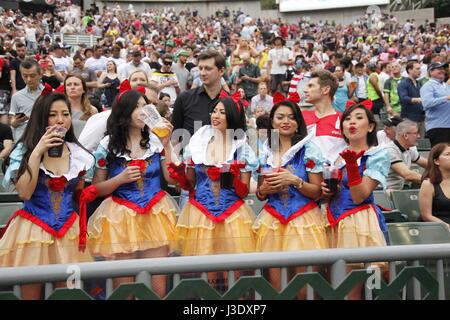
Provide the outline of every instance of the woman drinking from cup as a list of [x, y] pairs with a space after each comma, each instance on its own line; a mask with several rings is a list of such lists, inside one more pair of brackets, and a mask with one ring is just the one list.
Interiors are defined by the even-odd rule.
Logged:
[[[4, 182], [14, 181], [20, 198], [24, 200], [23, 209], [17, 211], [10, 220], [0, 241], [0, 267], [30, 266], [48, 264], [64, 264], [91, 261], [91, 256], [84, 250], [85, 240], [85, 233], [79, 231], [85, 230], [85, 217], [75, 214], [72, 204], [72, 198], [84, 185], [83, 175], [94, 165], [94, 157], [78, 143], [73, 131], [69, 103], [63, 93], [50, 93], [39, 98], [34, 104], [29, 122], [23, 136], [10, 156], [10, 164], [5, 175]], [[22, 299], [40, 299], [41, 285], [22, 285]], [[60, 148], [61, 152], [53, 153], [51, 148]]]
[[[185, 151], [184, 158], [188, 160], [187, 176], [184, 172], [184, 165], [171, 164], [172, 176], [176, 177], [182, 188], [191, 190], [190, 199], [183, 209], [177, 223], [177, 232], [180, 242], [180, 250], [183, 255], [201, 255], [235, 253], [254, 252], [255, 248], [254, 237], [251, 227], [255, 218], [253, 211], [245, 203], [242, 199], [247, 196], [251, 172], [257, 169], [258, 163], [255, 155], [247, 143], [245, 134], [246, 126], [244, 110], [238, 95], [232, 98], [222, 91], [219, 100], [211, 109], [211, 125], [202, 126], [192, 137]], [[213, 273], [209, 275], [211, 281], [217, 276]]]
[[[341, 120], [341, 130], [348, 145], [348, 149], [341, 153], [334, 165], [342, 171], [342, 178], [337, 192], [332, 193], [325, 182], [322, 183], [322, 191], [324, 196], [330, 198], [327, 207], [327, 214], [330, 225], [330, 248], [346, 248], [376, 246], [386, 246], [387, 229], [383, 215], [379, 208], [375, 205], [373, 192], [380, 183], [385, 188], [390, 165], [389, 154], [383, 146], [377, 146], [376, 129], [376, 122], [371, 111], [360, 104], [354, 104], [344, 111]], [[348, 294], [349, 299], [357, 299], [361, 298], [362, 283]], [[349, 270], [356, 266], [348, 266]]]
[[[306, 126], [299, 108], [293, 101], [285, 100], [274, 105], [270, 114], [271, 127], [269, 131], [263, 154], [260, 158], [260, 175], [258, 181], [257, 197], [262, 201], [268, 199], [267, 203], [259, 215], [253, 226], [257, 238], [256, 243], [256, 251], [277, 251], [322, 249], [328, 247], [328, 243], [325, 228], [322, 221], [320, 209], [314, 199], [320, 198], [323, 165], [326, 160], [322, 156], [319, 149], [311, 140], [315, 133], [307, 134]], [[270, 281], [277, 290], [281, 290], [280, 275], [280, 270], [272, 268], [269, 272]], [[297, 272], [304, 272], [303, 268], [297, 268]]]
[[[114, 260], [141, 258], [164, 257], [169, 255], [174, 237], [177, 207], [174, 201], [160, 188], [160, 177], [161, 171], [169, 183], [177, 183], [169, 175], [165, 161], [171, 161], [171, 150], [169, 146], [170, 134], [161, 139], [152, 133], [141, 119], [144, 105], [148, 104], [142, 91], [130, 90], [118, 95], [107, 123], [107, 136], [101, 140], [100, 144], [94, 154], [96, 159], [95, 173], [92, 183], [96, 186], [98, 196], [113, 195], [103, 201], [90, 218], [88, 226], [90, 248], [94, 256]], [[166, 286], [165, 276], [153, 276], [152, 287], [162, 298], [165, 294]], [[132, 278], [119, 278], [113, 280], [116, 287], [124, 282], [133, 282]], [[172, 126], [168, 121], [164, 120], [170, 133]]]

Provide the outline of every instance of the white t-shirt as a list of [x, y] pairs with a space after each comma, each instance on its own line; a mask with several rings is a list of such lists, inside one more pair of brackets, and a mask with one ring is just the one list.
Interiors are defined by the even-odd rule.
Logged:
[[[177, 77], [175, 73], [165, 73], [155, 72], [150, 76], [150, 81], [154, 81], [158, 83], [158, 85], [159, 85], [170, 80], [175, 80], [178, 84], [178, 80]], [[176, 90], [174, 86], [168, 86], [170, 87], [165, 87], [159, 92], [163, 92], [169, 94], [171, 98], [171, 104], [172, 104], [176, 101], [177, 95]]]
[[90, 58], [86, 60], [85, 67], [92, 70], [96, 72], [100, 70], [102, 71], [106, 71], [106, 64], [108, 60], [106, 57], [102, 56], [100, 58], [90, 57]]
[[101, 112], [90, 117], [87, 121], [78, 139], [81, 144], [89, 151], [92, 153], [96, 150], [100, 142], [104, 138], [104, 134], [106, 131], [107, 121], [111, 113], [111, 110], [106, 110], [108, 111]]
[[31, 42], [36, 42], [36, 29], [34, 28], [25, 28], [26, 37], [26, 41]]
[[118, 70], [118, 72], [122, 80], [127, 79], [128, 79], [131, 74], [132, 73], [136, 70], [140, 70], [144, 71], [147, 75], [148, 78], [150, 78], [152, 73], [152, 71], [148, 63], [140, 61], [142, 62], [136, 67], [133, 63], [132, 60], [131, 62], [122, 64]]
[[55, 70], [58, 71], [68, 72], [69, 68], [71, 68], [71, 65], [70, 65], [65, 57], [57, 57], [53, 56], [51, 57], [55, 65]]
[[270, 50], [269, 53], [267, 61], [272, 61], [271, 70], [271, 74], [285, 74], [287, 70], [287, 66], [285, 65], [280, 65], [279, 62], [282, 61], [292, 60], [293, 56], [292, 51], [287, 48], [284, 47], [280, 49], [275, 48]]

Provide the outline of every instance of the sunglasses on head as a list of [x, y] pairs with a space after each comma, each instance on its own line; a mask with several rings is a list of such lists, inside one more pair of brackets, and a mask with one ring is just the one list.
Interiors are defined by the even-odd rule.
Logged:
[[171, 65], [172, 63], [172, 61], [163, 61], [163, 64], [166, 65]]

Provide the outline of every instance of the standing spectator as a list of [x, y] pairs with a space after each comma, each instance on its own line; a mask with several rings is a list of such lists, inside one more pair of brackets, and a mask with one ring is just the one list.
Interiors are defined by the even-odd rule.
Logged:
[[138, 50], [136, 50], [132, 52], [132, 60], [129, 62], [121, 65], [118, 69], [118, 73], [120, 74], [121, 80], [123, 80], [129, 78], [132, 73], [137, 70], [140, 70], [146, 73], [147, 77], [150, 78], [152, 72], [151, 71], [149, 64], [141, 61], [142, 59], [142, 51]]
[[78, 138], [87, 121], [90, 117], [98, 112], [96, 108], [92, 106], [89, 100], [88, 95], [86, 83], [83, 78], [79, 75], [75, 74], [69, 74], [64, 81], [64, 86], [66, 95], [70, 103], [72, 115], [72, 124], [74, 131], [76, 137]]
[[110, 108], [115, 98], [119, 92], [120, 80], [119, 75], [117, 72], [117, 68], [114, 60], [109, 60], [107, 63], [107, 72], [102, 74], [98, 80], [98, 85], [97, 83], [98, 88], [104, 89], [105, 99], [106, 97], [106, 102], [105, 107]]
[[73, 59], [74, 61], [73, 68], [71, 72], [73, 74], [77, 74], [81, 76], [86, 83], [88, 90], [88, 96], [91, 101], [91, 103], [96, 105], [100, 103], [99, 98], [95, 94], [95, 89], [98, 86], [96, 72], [92, 70], [85, 67], [85, 59], [80, 55], [75, 55]]
[[184, 50], [180, 50], [176, 53], [177, 61], [177, 62], [173, 64], [171, 70], [176, 74], [178, 82], [180, 89], [180, 91], [184, 91], [188, 89], [188, 83], [193, 81], [190, 81], [190, 77], [191, 77], [190, 73], [186, 68], [186, 64], [188, 57], [189, 59], [189, 55], [188, 51]]
[[308, 83], [311, 78], [311, 65], [305, 62], [298, 60], [295, 65], [296, 74], [292, 77], [289, 88], [289, 94], [297, 92], [300, 98], [300, 102], [297, 104], [301, 107], [309, 107], [313, 106], [305, 101], [305, 95], [304, 91]]
[[69, 70], [71, 69], [71, 65], [67, 62], [67, 60], [63, 55], [63, 49], [59, 44], [55, 44], [52, 49], [52, 54], [51, 59], [52, 57], [55, 66], [55, 70], [59, 72], [64, 76], [68, 74]]
[[86, 68], [87, 68], [95, 72], [97, 77], [99, 77], [100, 76], [102, 72], [106, 72], [106, 64], [108, 59], [107, 58], [103, 56], [103, 48], [100, 46], [94, 46], [93, 49], [93, 56], [87, 59], [85, 63]]
[[398, 94], [398, 84], [405, 78], [401, 76], [401, 69], [400, 64], [396, 63], [392, 63], [392, 77], [388, 79], [385, 83], [384, 88], [384, 99], [387, 111], [391, 115], [400, 116], [401, 110], [400, 98]]
[[274, 40], [275, 47], [269, 51], [267, 62], [267, 72], [270, 76], [270, 81], [271, 85], [270, 87], [272, 96], [276, 91], [283, 91], [282, 84], [285, 80], [287, 68], [289, 65], [293, 64], [294, 60], [293, 54], [289, 49], [284, 47], [285, 41], [281, 36], [277, 36]]
[[112, 51], [112, 56], [106, 59], [114, 61], [115, 64], [117, 68], [118, 69], [121, 65], [126, 63], [126, 61], [122, 58], [120, 56], [121, 50], [120, 46], [116, 45], [112, 47], [111, 53]]
[[353, 80], [356, 84], [356, 88], [354, 92], [355, 97], [356, 99], [356, 103], [361, 102], [367, 99], [367, 89], [366, 91], [368, 76], [364, 71], [365, 67], [364, 63], [359, 62], [355, 66], [355, 74]]
[[377, 65], [372, 63], [367, 66], [367, 72], [369, 75], [367, 82], [367, 95], [368, 99], [372, 100], [373, 105], [372, 110], [373, 114], [379, 115], [381, 110], [383, 107], [383, 96], [380, 77], [377, 72]]
[[13, 95], [18, 91], [23, 89], [26, 85], [24, 79], [22, 78], [20, 66], [25, 59], [26, 55], [26, 46], [22, 43], [17, 43], [16, 46], [16, 50], [17, 56], [11, 61], [10, 68], [11, 93]]
[[177, 77], [175, 73], [171, 71], [172, 66], [173, 62], [173, 56], [170, 54], [164, 54], [162, 57], [163, 64], [160, 72], [154, 72], [151, 76], [150, 83], [158, 87], [158, 91], [168, 93], [171, 97], [171, 103], [174, 103], [176, 99], [178, 94], [180, 93], [180, 89]]
[[27, 124], [32, 111], [33, 104], [40, 95], [43, 88], [41, 84], [42, 71], [37, 61], [33, 59], [29, 58], [20, 63], [20, 72], [26, 85], [23, 89], [18, 91], [12, 95], [10, 113], [11, 126], [13, 127], [13, 131], [14, 141], [17, 142], [21, 137]]
[[432, 148], [430, 152], [428, 164], [423, 176], [423, 180], [419, 194], [419, 201], [422, 220], [428, 222], [439, 222], [443, 223], [448, 227], [450, 227], [450, 198], [446, 195], [450, 194], [450, 143], [439, 143]]
[[9, 112], [11, 95], [10, 74], [10, 68], [8, 60], [0, 56], [0, 123], [9, 125]]
[[315, 130], [315, 136], [312, 140], [321, 150], [322, 154], [328, 161], [333, 162], [336, 160], [340, 152], [345, 148], [346, 144], [341, 134], [340, 124], [341, 114], [332, 107], [332, 103], [334, 95], [338, 87], [338, 80], [332, 73], [326, 70], [322, 70], [311, 73], [311, 78], [305, 90], [305, 102], [313, 104], [314, 110], [306, 110], [302, 111], [308, 131]]
[[338, 88], [334, 96], [333, 107], [335, 109], [340, 112], [342, 112], [345, 110], [347, 101], [350, 99], [353, 94], [353, 90], [349, 88], [349, 87], [344, 78], [344, 66], [340, 65], [335, 67], [334, 75], [335, 75], [338, 80], [339, 83]]
[[57, 89], [61, 84], [64, 80], [64, 78], [61, 73], [55, 70], [55, 66], [53, 61], [51, 57], [49, 55], [48, 57], [40, 60], [39, 63], [43, 71], [42, 82], [45, 85], [47, 82], [53, 89]]
[[265, 112], [269, 113], [273, 105], [273, 100], [272, 96], [268, 95], [268, 91], [267, 84], [264, 82], [260, 82], [258, 85], [258, 94], [254, 96], [251, 100], [250, 110], [251, 114], [254, 114], [257, 108], [262, 108]]
[[25, 31], [25, 36], [28, 53], [31, 55], [36, 53], [38, 48], [37, 43], [36, 35], [37, 31], [34, 24], [29, 22], [26, 26]]
[[258, 66], [250, 62], [250, 55], [247, 51], [240, 56], [244, 64], [239, 70], [237, 83], [240, 87], [244, 89], [246, 100], [251, 101], [252, 98], [257, 95], [258, 84], [261, 80], [260, 78], [261, 74]]
[[433, 146], [441, 142], [450, 142], [450, 85], [444, 82], [445, 78], [446, 68], [448, 68], [448, 64], [436, 62], [430, 64], [428, 68], [430, 75], [430, 80], [421, 88], [420, 93], [425, 111], [426, 117], [426, 133], [431, 142], [432, 147]]
[[398, 94], [400, 98], [401, 110], [401, 117], [411, 120], [419, 124], [419, 132], [423, 136], [424, 128], [424, 113], [422, 105], [422, 100], [420, 96], [420, 91], [421, 87], [417, 80], [420, 75], [420, 64], [416, 62], [409, 62], [406, 67], [408, 77], [401, 81], [398, 85]]
[[427, 164], [427, 160], [418, 153], [416, 145], [418, 137], [420, 137], [418, 124], [409, 120], [404, 120], [397, 125], [396, 130], [396, 136], [395, 140], [388, 144], [387, 148], [389, 152], [391, 165], [387, 179], [387, 188], [390, 190], [402, 190], [406, 181], [410, 181], [419, 184], [421, 183], [421, 175], [418, 173], [410, 169], [412, 162], [425, 168]]

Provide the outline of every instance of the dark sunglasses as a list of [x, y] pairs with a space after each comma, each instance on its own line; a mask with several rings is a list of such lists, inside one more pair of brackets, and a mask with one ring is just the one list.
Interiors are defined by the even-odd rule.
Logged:
[[163, 61], [163, 64], [166, 65], [172, 65], [172, 61]]

